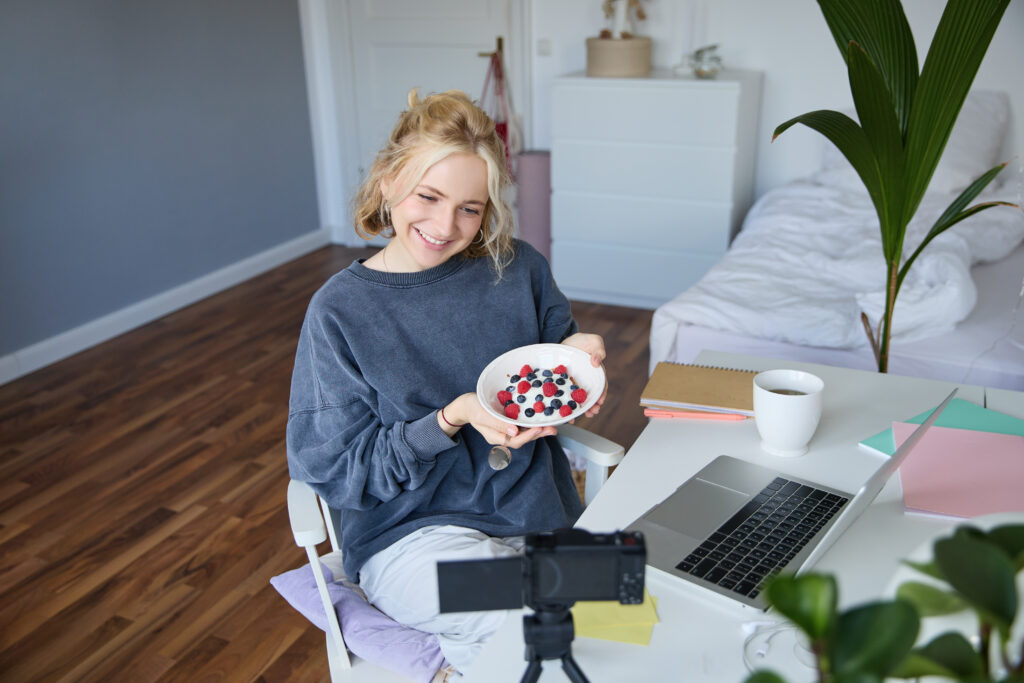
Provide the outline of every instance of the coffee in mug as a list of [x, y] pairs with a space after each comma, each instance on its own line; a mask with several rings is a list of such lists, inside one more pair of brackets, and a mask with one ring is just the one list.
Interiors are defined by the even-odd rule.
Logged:
[[807, 452], [809, 443], [821, 418], [824, 382], [814, 374], [798, 370], [780, 369], [762, 372], [754, 376], [753, 384], [753, 399], [755, 423], [761, 438], [762, 449], [774, 455], [789, 457], [802, 455]]

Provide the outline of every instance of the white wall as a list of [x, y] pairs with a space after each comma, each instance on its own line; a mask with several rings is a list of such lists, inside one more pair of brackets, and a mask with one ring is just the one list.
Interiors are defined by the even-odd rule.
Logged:
[[[648, 18], [639, 31], [654, 38], [654, 66], [671, 67], [683, 61], [683, 55], [702, 44], [717, 43], [726, 66], [763, 70], [765, 77], [759, 131], [755, 195], [819, 168], [824, 138], [799, 125], [771, 144], [771, 132], [780, 122], [813, 109], [846, 107], [852, 105], [845, 67], [816, 2], [802, 0], [644, 0]], [[531, 59], [532, 87], [532, 138], [527, 144], [536, 149], [550, 149], [551, 82], [557, 75], [585, 69], [585, 38], [596, 35], [605, 23], [599, 0], [531, 0], [531, 31], [534, 44]], [[1024, 141], [1024, 46], [1024, 0], [1015, 0], [1009, 5], [975, 81], [975, 88], [1007, 90], [1011, 99], [1013, 123], [1005, 159], [1016, 158], [1010, 167], [1019, 179]], [[904, 0], [903, 4], [919, 50], [921, 64], [945, 3], [934, 0]], [[545, 42], [550, 46], [550, 57], [537, 54]]]

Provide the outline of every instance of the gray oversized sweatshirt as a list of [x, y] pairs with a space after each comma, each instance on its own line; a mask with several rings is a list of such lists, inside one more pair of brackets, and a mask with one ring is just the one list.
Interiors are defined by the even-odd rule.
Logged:
[[479, 373], [495, 357], [513, 348], [529, 344], [561, 341], [578, 330], [567, 299], [557, 288], [545, 258], [527, 243], [516, 241], [514, 259], [497, 282], [488, 260], [457, 257], [429, 270], [412, 273], [390, 273], [373, 270], [355, 262], [329, 279], [311, 300], [300, 335], [293, 372], [287, 430], [287, 456], [291, 478], [307, 482], [342, 515], [344, 570], [353, 580], [368, 557], [420, 527], [437, 524], [462, 525], [497, 537], [551, 530], [572, 525], [582, 511], [566, 457], [552, 436], [513, 450], [509, 467], [496, 472], [486, 464], [490, 445], [468, 424], [451, 439], [437, 426], [436, 411], [462, 393], [474, 391]]

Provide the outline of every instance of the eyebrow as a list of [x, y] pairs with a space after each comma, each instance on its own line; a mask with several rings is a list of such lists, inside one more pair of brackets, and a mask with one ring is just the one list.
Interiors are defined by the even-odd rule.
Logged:
[[[448, 197], [445, 193], [434, 187], [421, 183], [418, 187], [426, 189], [430, 191], [435, 194], [447, 199]], [[474, 199], [470, 199], [462, 203], [484, 206], [486, 202]]]

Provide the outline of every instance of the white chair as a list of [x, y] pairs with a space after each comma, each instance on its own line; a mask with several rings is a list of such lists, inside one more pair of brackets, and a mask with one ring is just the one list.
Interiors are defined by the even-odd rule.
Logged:
[[[291, 528], [296, 544], [306, 550], [326, 614], [329, 627], [326, 636], [329, 668], [332, 682], [347, 680], [351, 662], [341, 631], [340, 625], [327, 589], [326, 579], [321, 567], [316, 545], [330, 538], [332, 564], [339, 564], [340, 554], [339, 538], [340, 518], [337, 512], [331, 508], [304, 482], [291, 480], [288, 487], [287, 502]], [[558, 439], [563, 448], [587, 460], [584, 495], [585, 503], [589, 504], [608, 477], [609, 469], [620, 462], [624, 454], [623, 447], [605, 438], [571, 425], [561, 425], [559, 429]]]

